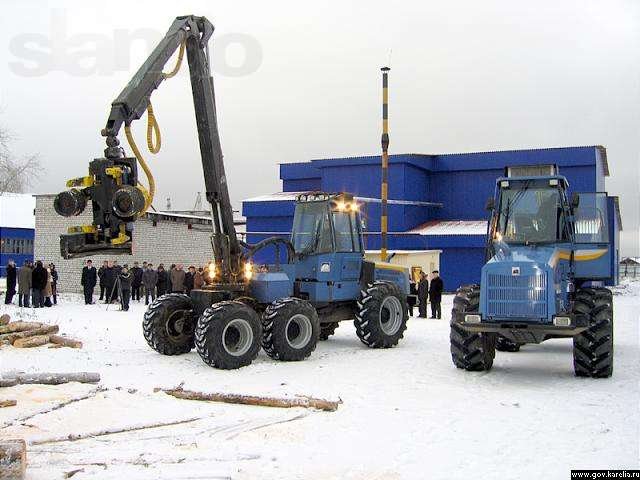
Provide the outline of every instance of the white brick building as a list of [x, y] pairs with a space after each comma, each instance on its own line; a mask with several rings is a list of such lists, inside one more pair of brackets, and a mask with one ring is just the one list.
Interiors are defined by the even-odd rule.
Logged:
[[148, 213], [135, 223], [133, 250], [134, 255], [112, 255], [98, 254], [94, 256], [65, 260], [60, 255], [59, 235], [67, 232], [68, 227], [76, 225], [91, 224], [92, 216], [90, 203], [80, 216], [67, 218], [59, 216], [53, 208], [54, 194], [46, 195], [36, 195], [36, 210], [34, 259], [54, 263], [59, 273], [58, 291], [63, 292], [81, 292], [80, 280], [82, 267], [87, 259], [92, 259], [97, 269], [106, 259], [117, 259], [120, 266], [126, 263], [131, 266], [134, 261], [142, 262], [147, 261], [157, 265], [162, 262], [167, 269], [173, 263], [182, 263], [186, 267], [190, 265], [203, 265], [210, 261], [213, 252], [210, 241], [211, 223], [207, 217], [182, 214], [173, 214], [169, 212]]

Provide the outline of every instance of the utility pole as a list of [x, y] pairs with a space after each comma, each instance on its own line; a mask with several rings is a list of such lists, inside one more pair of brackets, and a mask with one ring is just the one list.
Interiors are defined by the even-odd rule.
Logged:
[[382, 170], [381, 193], [381, 261], [387, 261], [387, 248], [388, 214], [387, 210], [388, 188], [388, 147], [389, 143], [388, 126], [388, 73], [391, 67], [381, 67], [382, 75], [383, 98], [382, 113], [382, 135], [381, 139], [382, 153]]

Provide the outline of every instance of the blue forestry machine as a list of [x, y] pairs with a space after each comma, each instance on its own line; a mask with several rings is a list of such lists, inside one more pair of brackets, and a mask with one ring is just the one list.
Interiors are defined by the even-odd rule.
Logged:
[[486, 203], [491, 214], [487, 242], [487, 262], [482, 268], [480, 285], [470, 285], [459, 288], [454, 299], [450, 335], [452, 360], [456, 367], [469, 371], [487, 371], [491, 369], [496, 350], [514, 352], [527, 343], [537, 343], [554, 338], [573, 338], [574, 375], [584, 377], [610, 377], [613, 370], [613, 304], [611, 291], [602, 285], [613, 278], [607, 212], [607, 193], [584, 193], [567, 196], [568, 183], [565, 177], [559, 175], [555, 166], [548, 166], [507, 168], [507, 176], [497, 179], [495, 196]]
[[[151, 93], [164, 81], [177, 73], [185, 51], [188, 60], [207, 199], [211, 206], [213, 259], [206, 269], [207, 285], [188, 294], [167, 294], [153, 302], [144, 316], [143, 334], [150, 347], [164, 355], [184, 354], [195, 347], [204, 362], [216, 368], [233, 369], [248, 365], [255, 359], [261, 346], [270, 357], [284, 361], [302, 360], [311, 354], [320, 338], [324, 340], [334, 333], [339, 321], [354, 319], [358, 338], [370, 348], [387, 348], [395, 346], [403, 336], [408, 318], [409, 271], [391, 264], [365, 261], [358, 204], [350, 194], [307, 193], [297, 197], [291, 240], [273, 237], [252, 245], [240, 241], [236, 234], [217, 124], [213, 80], [210, 73], [208, 43], [215, 27], [204, 17], [186, 16], [176, 18], [168, 32], [114, 102], [103, 134], [107, 145], [103, 157], [90, 162], [89, 175], [66, 182], [69, 189], [59, 194], [53, 203], [58, 214], [69, 217], [79, 215], [91, 200], [93, 224], [70, 228], [69, 233], [61, 236], [61, 252], [64, 259], [100, 253], [131, 254], [134, 223], [150, 206], [155, 188], [153, 178], [131, 135], [130, 124], [147, 112], [149, 122], [147, 140], [153, 154], [159, 150], [159, 132], [150, 100]], [[276, 264], [255, 266], [252, 260], [256, 253], [266, 248], [276, 248]], [[117, 137], [123, 125], [134, 157], [126, 157]], [[161, 70], [177, 50], [178, 62], [170, 73]], [[138, 181], [138, 165], [144, 170], [149, 182], [148, 190]], [[287, 261], [279, 261], [285, 251]]]

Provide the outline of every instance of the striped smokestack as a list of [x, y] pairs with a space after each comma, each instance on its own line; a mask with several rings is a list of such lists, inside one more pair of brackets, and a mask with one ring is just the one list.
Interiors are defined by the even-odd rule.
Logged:
[[382, 75], [383, 99], [382, 118], [383, 116], [381, 141], [382, 151], [382, 170], [381, 193], [381, 261], [387, 261], [387, 242], [388, 220], [387, 202], [388, 198], [388, 147], [389, 143], [388, 126], [388, 73], [391, 67], [381, 67]]

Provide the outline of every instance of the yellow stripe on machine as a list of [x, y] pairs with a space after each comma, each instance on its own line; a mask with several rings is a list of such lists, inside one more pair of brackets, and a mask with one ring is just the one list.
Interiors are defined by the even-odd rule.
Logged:
[[[595, 250], [587, 249], [577, 250], [574, 253], [574, 261], [589, 261], [597, 259], [603, 256], [607, 253], [608, 249], [599, 249]], [[571, 250], [558, 250], [551, 259], [549, 263], [551, 266], [555, 266], [560, 259], [569, 261], [571, 258]]]
[[395, 270], [395, 271], [406, 272], [408, 273], [409, 269], [406, 267], [399, 265], [392, 264], [384, 262], [375, 262], [374, 264], [376, 269]]

